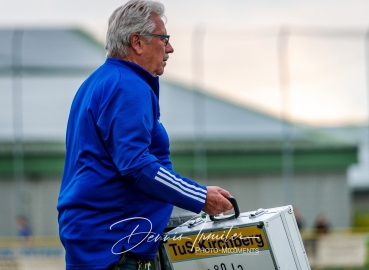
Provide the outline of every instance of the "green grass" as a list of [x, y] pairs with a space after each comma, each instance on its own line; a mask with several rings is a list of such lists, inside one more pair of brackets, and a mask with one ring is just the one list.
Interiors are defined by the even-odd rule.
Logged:
[[366, 266], [362, 267], [342, 267], [326, 268], [312, 268], [312, 270], [369, 270], [369, 267], [365, 267]]

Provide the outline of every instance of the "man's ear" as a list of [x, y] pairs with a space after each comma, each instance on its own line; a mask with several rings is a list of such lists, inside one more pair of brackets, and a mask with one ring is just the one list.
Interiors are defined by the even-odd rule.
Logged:
[[142, 40], [140, 35], [135, 33], [133, 33], [130, 37], [130, 43], [133, 50], [137, 55], [141, 55], [143, 51], [143, 40]]

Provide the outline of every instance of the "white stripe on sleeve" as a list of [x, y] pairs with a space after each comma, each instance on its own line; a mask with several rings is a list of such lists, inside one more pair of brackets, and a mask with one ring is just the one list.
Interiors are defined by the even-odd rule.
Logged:
[[[160, 167], [160, 170], [167, 174], [170, 177], [176, 182], [180, 182], [179, 183], [188, 187], [192, 189], [197, 190], [201, 192], [206, 195], [207, 191], [201, 188], [190, 184], [186, 182], [181, 179], [176, 177], [172, 174], [166, 170], [164, 168]], [[159, 175], [159, 172], [158, 173]]]
[[[202, 197], [206, 199], [206, 195], [203, 193], [195, 191], [189, 188], [187, 188], [181, 185], [182, 184], [178, 182], [180, 181], [176, 181], [171, 178], [167, 175], [163, 173], [159, 172], [158, 171], [158, 176], [160, 176], [162, 180], [166, 180], [165, 179], [169, 181], [183, 190], [198, 196]], [[185, 183], [187, 184], [186, 181]], [[184, 182], [183, 180], [182, 182]]]
[[155, 179], [160, 182], [169, 187], [170, 187], [175, 190], [182, 194], [195, 200], [199, 201], [203, 203], [205, 203], [205, 200], [198, 197], [192, 195], [185, 192], [179, 188], [171, 184], [157, 176], [155, 176]]

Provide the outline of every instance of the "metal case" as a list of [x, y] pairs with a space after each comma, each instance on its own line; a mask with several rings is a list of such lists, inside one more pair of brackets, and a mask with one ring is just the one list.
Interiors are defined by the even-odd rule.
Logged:
[[310, 268], [306, 254], [293, 212], [292, 205], [241, 213], [238, 218], [217, 220], [211, 221], [206, 215], [188, 221], [167, 233], [164, 243], [167, 255], [173, 270], [199, 269], [204, 270], [235, 270], [256, 269], [306, 270]]

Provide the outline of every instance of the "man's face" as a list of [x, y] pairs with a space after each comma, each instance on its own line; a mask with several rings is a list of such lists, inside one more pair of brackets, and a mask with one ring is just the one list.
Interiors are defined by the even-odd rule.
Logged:
[[[159, 37], [153, 36], [151, 42], [144, 45], [143, 62], [144, 60], [143, 67], [154, 76], [162, 75], [164, 72], [164, 67], [166, 66], [166, 62], [169, 57], [169, 53], [173, 53], [174, 50], [170, 43], [165, 46], [165, 42]], [[152, 34], [159, 34], [166, 35], [166, 29], [163, 21], [157, 14], [153, 14], [151, 18], [154, 23], [155, 23], [156, 27]]]

